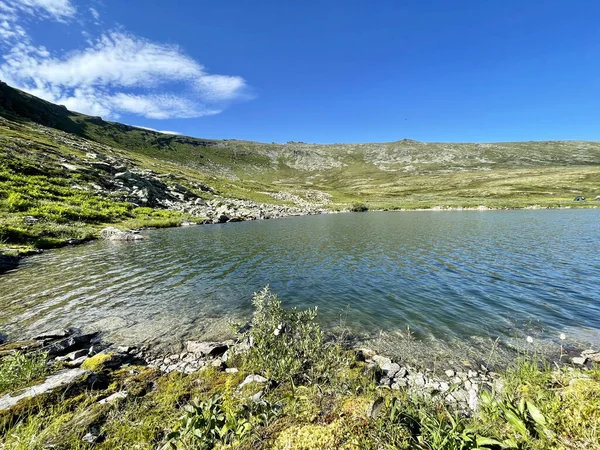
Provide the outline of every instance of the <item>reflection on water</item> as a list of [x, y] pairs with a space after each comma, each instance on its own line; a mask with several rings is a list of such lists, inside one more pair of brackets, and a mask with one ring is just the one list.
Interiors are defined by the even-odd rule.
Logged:
[[[532, 334], [551, 347], [550, 339], [564, 332], [581, 343], [600, 342], [600, 210], [562, 210], [554, 211], [454, 212], [381, 212], [333, 215], [152, 231], [148, 241], [127, 244], [103, 242], [55, 251], [28, 259], [17, 271], [0, 276], [0, 328], [10, 334], [28, 335], [44, 329], [68, 326], [106, 330], [109, 338], [123, 343], [174, 342], [186, 337], [218, 336], [226, 332], [228, 319], [248, 317], [251, 294], [269, 283], [288, 306], [318, 306], [322, 320], [330, 326], [342, 324], [392, 353], [400, 353], [409, 342], [417, 341], [431, 350], [446, 351], [473, 351], [473, 343], [488, 352], [497, 336], [504, 345], [524, 334]], [[408, 326], [413, 338], [406, 340]]]

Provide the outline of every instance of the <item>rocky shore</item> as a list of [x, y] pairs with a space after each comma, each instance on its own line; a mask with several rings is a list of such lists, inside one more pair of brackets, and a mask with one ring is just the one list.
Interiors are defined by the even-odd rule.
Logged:
[[[50, 393], [67, 389], [77, 382], [82, 382], [89, 386], [98, 381], [96, 377], [89, 378], [90, 374], [100, 371], [116, 371], [129, 367], [146, 367], [166, 376], [175, 372], [187, 375], [209, 368], [236, 374], [240, 369], [232, 363], [233, 357], [249, 350], [252, 344], [248, 341], [230, 340], [219, 342], [186, 341], [182, 352], [170, 353], [157, 353], [154, 349], [143, 346], [118, 346], [103, 342], [99, 333], [82, 333], [74, 329], [60, 329], [41, 333], [32, 339], [11, 341], [0, 344], [0, 360], [12, 355], [44, 352], [47, 356], [47, 364], [52, 374], [43, 381], [26, 388], [0, 396], [0, 419], [21, 403]], [[407, 392], [424, 398], [443, 402], [463, 415], [468, 416], [478, 411], [478, 400], [481, 393], [485, 391], [493, 395], [501, 395], [504, 388], [504, 380], [501, 374], [491, 371], [483, 364], [478, 370], [457, 371], [453, 369], [423, 369], [395, 361], [368, 348], [353, 349], [357, 363], [364, 364], [363, 376], [374, 379], [380, 388]], [[600, 351], [586, 350], [579, 356], [571, 358], [571, 365], [584, 371], [592, 368], [592, 363], [600, 363]], [[270, 381], [260, 375], [250, 374], [241, 385], [252, 383], [264, 384]], [[130, 394], [126, 390], [111, 394], [111, 398], [99, 400], [103, 402], [126, 397]], [[255, 400], [262, 398], [262, 393]]]

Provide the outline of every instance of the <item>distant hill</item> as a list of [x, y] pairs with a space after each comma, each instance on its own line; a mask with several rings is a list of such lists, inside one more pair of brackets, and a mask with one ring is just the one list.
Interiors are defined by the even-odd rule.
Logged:
[[[320, 145], [296, 142], [269, 144], [248, 141], [203, 139], [160, 133], [70, 111], [0, 82], [0, 219], [14, 227], [10, 233], [0, 228], [0, 240], [31, 242], [32, 229], [23, 225], [24, 218], [38, 215], [49, 223], [65, 226], [75, 221], [112, 223], [132, 219], [131, 207], [147, 205], [151, 208], [189, 210], [188, 206], [174, 205], [182, 195], [183, 200], [235, 199], [262, 204], [276, 204], [288, 207], [345, 209], [355, 202], [365, 203], [370, 209], [559, 207], [588, 207], [600, 204], [592, 201], [574, 202], [576, 196], [593, 198], [600, 194], [600, 142], [562, 141], [471, 144], [467, 143], [428, 143], [405, 139], [390, 143]], [[64, 212], [74, 206], [75, 193], [55, 198], [51, 194], [59, 181], [104, 201], [121, 202], [124, 213], [91, 219], [83, 213]], [[93, 160], [100, 157], [134, 175], [124, 185], [119, 173], [99, 170], [103, 163]], [[58, 202], [67, 210], [44, 214], [40, 208], [57, 208]], [[70, 230], [53, 233], [60, 240], [75, 232]], [[46, 191], [31, 188], [49, 182]], [[47, 236], [48, 226], [36, 236]], [[148, 193], [144, 183], [154, 186]]]

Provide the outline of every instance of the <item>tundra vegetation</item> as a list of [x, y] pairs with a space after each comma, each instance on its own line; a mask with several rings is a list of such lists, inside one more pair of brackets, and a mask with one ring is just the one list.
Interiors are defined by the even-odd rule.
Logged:
[[[174, 372], [167, 375], [144, 365], [110, 365], [111, 353], [102, 353], [86, 361], [86, 368], [92, 371], [79, 387], [37, 398], [0, 413], [0, 449], [116, 449], [212, 449], [600, 449], [600, 370], [596, 367], [585, 370], [562, 366], [553, 368], [533, 358], [521, 358], [503, 372], [503, 391], [480, 391], [478, 411], [465, 415], [434, 397], [378, 387], [375, 368], [356, 358], [356, 353], [344, 345], [344, 340], [326, 335], [318, 324], [316, 310], [286, 310], [274, 293], [266, 289], [253, 296], [255, 311], [250, 327], [238, 335], [239, 346], [227, 360], [228, 371], [211, 365], [190, 374]], [[46, 355], [33, 353], [3, 359], [0, 365], [0, 394], [30, 385], [35, 378], [60, 368], [39, 363]], [[127, 392], [127, 396], [111, 402], [98, 402], [117, 392]], [[5, 376], [15, 374], [7, 384]], [[251, 382], [241, 383], [251, 374]]]
[[[109, 224], [130, 228], [170, 226], [205, 219], [179, 201], [245, 200], [263, 204], [318, 208], [326, 210], [380, 210], [464, 208], [593, 207], [599, 204], [593, 200], [574, 202], [575, 197], [595, 198], [600, 192], [600, 143], [576, 141], [483, 144], [425, 143], [406, 139], [391, 143], [322, 145], [301, 143], [269, 144], [236, 140], [211, 140], [164, 134], [120, 124], [72, 112], [0, 83], [0, 246], [22, 252], [74, 243], [97, 237], [100, 229]], [[117, 180], [132, 172], [141, 184], [152, 182], [149, 188], [160, 191], [147, 196], [148, 189], [124, 192]], [[157, 195], [170, 198], [169, 202], [155, 200]]]

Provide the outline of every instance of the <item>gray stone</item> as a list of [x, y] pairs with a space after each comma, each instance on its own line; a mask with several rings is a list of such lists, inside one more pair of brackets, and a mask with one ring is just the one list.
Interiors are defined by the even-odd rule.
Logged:
[[382, 409], [385, 403], [384, 398], [380, 396], [371, 403], [369, 405], [367, 408], [367, 415], [368, 417], [373, 419], [377, 418], [380, 414]]
[[82, 441], [83, 441], [90, 444], [94, 444], [98, 441], [99, 437], [99, 436], [90, 432], [91, 433], [88, 433], [82, 437]]
[[237, 368], [226, 368], [225, 371], [227, 373], [238, 373], [239, 371], [239, 369]]
[[238, 387], [238, 389], [240, 389], [244, 386], [248, 384], [253, 383], [263, 384], [269, 381], [265, 378], [259, 375], [248, 375], [245, 379]]
[[391, 359], [383, 356], [375, 355], [372, 359], [378, 365], [382, 372], [385, 377], [393, 378], [396, 373], [400, 370], [400, 365], [396, 363], [393, 363]]
[[75, 336], [71, 336], [58, 342], [56, 342], [46, 347], [46, 350], [51, 357], [65, 354], [90, 344], [92, 340], [98, 336], [98, 333], [92, 333], [88, 334], [84, 334]]
[[64, 338], [70, 335], [71, 334], [69, 330], [67, 329], [55, 329], [57, 330], [52, 330], [39, 334], [33, 338], [35, 339], [33, 340], [44, 340], [59, 339]]
[[585, 357], [591, 361], [596, 362], [600, 362], [600, 352], [592, 350], [587, 350], [581, 353], [581, 357]]
[[575, 365], [585, 365], [586, 363], [588, 358], [586, 357], [576, 357], [572, 358], [572, 363]]
[[466, 390], [462, 389], [458, 389], [451, 394], [455, 401], [464, 403], [468, 402], [469, 398], [469, 394]]
[[108, 227], [100, 231], [101, 239], [112, 241], [133, 241], [144, 240], [148, 237], [142, 235], [131, 232], [127, 232], [114, 227]]
[[261, 390], [260, 391], [250, 397], [251, 401], [257, 403], [255, 402], [259, 402], [264, 396], [264, 392], [265, 391]]
[[447, 370], [446, 369], [445, 373], [447, 377], [451, 378], [455, 376], [455, 371], [451, 369]]
[[392, 379], [391, 379], [388, 377], [382, 377], [379, 382], [379, 384], [384, 386], [388, 386], [392, 383]]
[[8, 409], [12, 407], [22, 400], [28, 398], [33, 398], [60, 388], [64, 388], [70, 385], [80, 379], [90, 372], [79, 369], [65, 369], [67, 370], [62, 370], [46, 378], [46, 379], [43, 383], [27, 388], [20, 390], [18, 394], [14, 396], [9, 393], [0, 398], [0, 411]]
[[408, 386], [408, 382], [407, 379], [401, 378], [403, 379], [397, 379], [393, 384], [392, 382], [391, 388], [395, 390], [399, 390]]
[[420, 387], [424, 387], [426, 384], [426, 380], [423, 374], [416, 374], [413, 380], [415, 386]]
[[98, 403], [100, 404], [104, 404], [113, 403], [119, 401], [119, 400], [127, 398], [128, 394], [124, 391], [120, 391], [113, 394], [106, 398], [99, 401]]
[[467, 403], [470, 409], [474, 411], [477, 411], [478, 407], [478, 395], [476, 389], [472, 389], [468, 391], [468, 399]]
[[117, 351], [121, 353], [129, 354], [131, 352], [132, 348], [133, 347], [125, 346], [119, 346], [118, 348], [117, 346]]
[[408, 371], [406, 367], [401, 367], [397, 373], [395, 374], [395, 378], [397, 379], [406, 377], [408, 373]]
[[81, 349], [72, 352], [66, 355], [66, 358], [69, 360], [74, 361], [80, 358], [88, 355], [88, 350], [86, 349]]
[[215, 360], [211, 362], [211, 366], [216, 368], [220, 370], [225, 368], [225, 364], [222, 360], [218, 359]]
[[66, 363], [68, 367], [75, 368], [80, 367], [89, 357], [86, 355], [85, 355], [78, 358], [76, 359], [68, 362]]
[[217, 357], [221, 356], [228, 350], [228, 346], [218, 342], [207, 342], [188, 341], [186, 344], [187, 351], [193, 354], [211, 357]]

